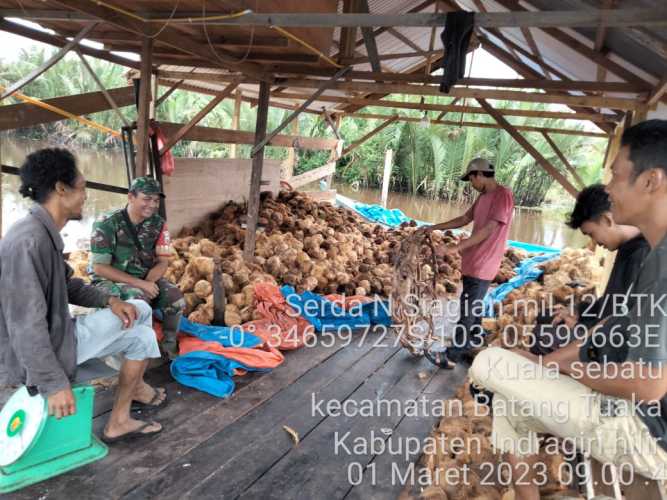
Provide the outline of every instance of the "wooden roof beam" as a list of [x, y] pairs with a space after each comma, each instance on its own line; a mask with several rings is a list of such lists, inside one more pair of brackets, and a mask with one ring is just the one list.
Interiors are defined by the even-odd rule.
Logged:
[[[9, 130], [34, 126], [66, 119], [63, 115], [26, 103], [0, 106], [0, 130]], [[89, 93], [43, 100], [47, 104], [67, 111], [78, 116], [90, 114], [110, 109], [111, 105], [102, 92], [91, 92]], [[112, 99], [120, 107], [128, 106], [134, 104], [134, 86], [129, 86], [107, 90]]]
[[[345, 27], [340, 29], [339, 50], [337, 57], [339, 64], [343, 64], [342, 59], [353, 57], [356, 43], [357, 33], [357, 27]], [[358, 11], [358, 0], [344, 0], [343, 8], [343, 12], [346, 13], [354, 12]]]
[[[541, 27], [596, 27], [604, 17], [609, 27], [648, 26], [662, 27], [667, 25], [667, 15], [659, 10], [638, 8], [612, 10], [600, 9], [561, 11], [521, 11], [477, 13], [475, 25], [485, 27]], [[273, 26], [315, 28], [349, 27], [402, 26], [423, 27], [444, 26], [445, 14], [422, 13], [418, 11], [414, 13], [388, 14], [325, 13], [251, 13], [237, 17], [205, 21], [208, 26], [248, 26], [269, 27]], [[53, 0], [66, 7], [72, 3], [77, 4], [73, 8], [87, 17], [72, 15], [66, 18], [58, 11], [50, 11], [51, 21], [60, 16], [62, 20], [80, 21], [100, 16], [94, 12], [85, 8], [82, 0]], [[201, 17], [201, 11], [179, 12], [171, 24], [193, 25], [202, 24], [197, 18]], [[39, 9], [30, 14], [30, 10], [2, 9], [0, 15], [18, 17], [29, 19], [39, 19]], [[149, 14], [148, 16], [163, 17], [171, 12], [162, 11]], [[156, 21], [150, 24], [164, 25], [164, 21]], [[96, 4], [95, 8], [106, 8], [101, 4]], [[41, 19], [49, 15], [45, 14]]]
[[542, 135], [559, 158], [561, 162], [579, 185], [579, 188], [585, 188], [585, 183], [576, 170], [569, 161], [558, 146], [553, 140], [550, 136], [548, 132], [542, 130]]
[[647, 105], [650, 107], [654, 107], [663, 97], [667, 92], [667, 76], [664, 76], [655, 88], [650, 95], [647, 100]]
[[[455, 105], [454, 103], [462, 98], [455, 98], [450, 104], [433, 104], [414, 102], [405, 102], [390, 100], [355, 98], [332, 96], [320, 96], [317, 101], [352, 104], [364, 107], [369, 106], [422, 111], [434, 111], [444, 113], [487, 114], [479, 107]], [[597, 113], [587, 113], [515, 109], [503, 108], [499, 110], [506, 116], [517, 116], [533, 118], [568, 119], [587, 121], [597, 121], [615, 123], [615, 118]], [[308, 94], [280, 92], [272, 92], [272, 99], [292, 99], [296, 101], [308, 98]]]
[[206, 44], [200, 44], [185, 36], [173, 27], [160, 25], [162, 27], [149, 26], [145, 23], [129, 16], [123, 15], [104, 5], [84, 0], [54, 0], [54, 2], [70, 10], [74, 10], [90, 16], [140, 36], [145, 37], [153, 34], [153, 41], [165, 43], [178, 51], [186, 53], [196, 57], [204, 57], [210, 59], [214, 65], [256, 77], [262, 80], [270, 79], [258, 64], [245, 62], [241, 63], [234, 57], [220, 50], [214, 51]]
[[517, 128], [512, 125], [484, 99], [477, 99], [480, 105], [493, 117], [500, 127], [510, 134], [536, 161], [542, 168], [558, 182], [560, 183], [569, 194], [576, 198], [578, 194], [578, 190], [571, 184], [565, 176], [560, 172], [525, 138], [521, 134]]
[[[606, 139], [608, 135], [604, 133], [596, 132], [591, 132], [583, 130], [563, 129], [545, 127], [522, 125], [513, 125], [518, 131], [541, 133], [544, 131], [550, 134], [558, 134]], [[441, 125], [456, 126], [498, 129], [503, 128], [498, 123], [468, 121], [452, 120], [431, 120], [431, 125]], [[345, 116], [366, 119], [378, 119], [382, 120], [388, 118], [389, 115], [382, 114], [348, 113], [343, 112], [342, 115]], [[417, 123], [423, 119], [416, 117], [408, 117], [399, 115], [397, 121], [413, 122]]]
[[[524, 102], [532, 102], [553, 103], [580, 106], [594, 106], [618, 109], [642, 109], [647, 107], [645, 103], [637, 99], [618, 98], [593, 96], [581, 96], [505, 90], [453, 87], [447, 95], [451, 97], [476, 98], [510, 100]], [[422, 96], [443, 96], [437, 85], [419, 85], [396, 83], [368, 83], [343, 81], [331, 83], [330, 89], [359, 92], [392, 94], [397, 93]], [[293, 79], [289, 78], [276, 81], [282, 86], [300, 88], [318, 88], [324, 80], [308, 79]]]
[[341, 156], [345, 156], [355, 149], [380, 132], [400, 118], [397, 116], [392, 117], [388, 117], [388, 119], [378, 126], [353, 143], [342, 151]]
[[7, 87], [0, 95], [0, 101], [4, 99], [33, 81], [57, 63], [71, 50], [76, 47], [83, 38], [94, 28], [97, 23], [93, 22], [84, 27], [76, 36], [37, 68], [34, 68], [31, 72]]
[[237, 82], [233, 82], [226, 86], [224, 90], [217, 95], [186, 124], [173, 135], [169, 138], [160, 151], [160, 155], [162, 155], [169, 150], [179, 141], [195, 126], [217, 106], [221, 102], [226, 98], [237, 88], [238, 84]]

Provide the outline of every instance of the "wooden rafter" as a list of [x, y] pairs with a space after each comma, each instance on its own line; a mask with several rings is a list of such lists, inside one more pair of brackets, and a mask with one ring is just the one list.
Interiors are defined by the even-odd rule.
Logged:
[[479, 103], [495, 121], [519, 143], [536, 161], [540, 166], [558, 182], [560, 183], [569, 194], [576, 198], [578, 194], [578, 190], [570, 183], [568, 179], [551, 164], [525, 137], [498, 112], [484, 99], [476, 99]]
[[[220, 66], [233, 71], [241, 71], [245, 74], [254, 76], [260, 79], [266, 79], [267, 77], [259, 65], [247, 62], [239, 63], [236, 58], [221, 50], [214, 52], [208, 44], [200, 44], [170, 26], [163, 26], [159, 34], [155, 35], [151, 40], [162, 43], [179, 52], [183, 52], [196, 57], [205, 56], [216, 66]], [[158, 28], [148, 26], [143, 22], [126, 15], [122, 15], [101, 3], [90, 2], [86, 0], [53, 0], [69, 10], [74, 10], [110, 24], [122, 29], [143, 37], [156, 33]]]
[[346, 155], [358, 147], [396, 121], [398, 120], [399, 116], [395, 116], [388, 119], [378, 126], [366, 134], [361, 138], [351, 144], [347, 147], [342, 150], [341, 157]]
[[[606, 51], [604, 45], [607, 32], [607, 26], [605, 19], [601, 19], [600, 23], [597, 28], [595, 37], [594, 50], [606, 56]], [[604, 81], [606, 77], [606, 68], [598, 63], [596, 77], [597, 81]], [[608, 9], [613, 8], [614, 0], [603, 0], [602, 5], [604, 8]]]
[[660, 80], [660, 81], [653, 91], [651, 93], [647, 100], [647, 106], [651, 107], [655, 106], [663, 97], [667, 92], [667, 75]]
[[145, 175], [147, 171], [149, 148], [149, 115], [150, 103], [152, 99], [151, 89], [152, 69], [152, 54], [153, 38], [142, 38], [140, 81], [139, 96], [137, 114], [137, 123], [136, 144], [137, 152], [136, 156], [134, 178]]
[[[373, 71], [381, 72], [379, 53], [378, 52], [375, 36], [372, 26], [363, 26], [361, 29], [367, 54]], [[369, 14], [368, 0], [357, 0], [360, 14]]]
[[337, 73], [328, 80], [320, 81], [318, 83], [315, 87], [316, 91], [306, 100], [278, 126], [252, 149], [251, 156], [255, 154], [267, 144], [271, 137], [281, 132], [290, 122], [298, 117], [298, 115], [320, 96], [324, 91], [336, 85], [339, 78], [343, 77], [346, 73], [350, 71], [351, 67], [346, 67], [340, 69]]
[[[439, 114], [436, 119], [436, 121], [442, 120], [448, 112], [451, 112], [448, 110], [442, 110]], [[449, 106], [453, 106], [452, 107], [462, 98], [457, 97], [450, 102]]]
[[[183, 138], [184, 140], [228, 144], [237, 144], [252, 145], [256, 143], [255, 139], [254, 132], [248, 131], [225, 129], [201, 126], [194, 126]], [[300, 149], [319, 150], [330, 150], [335, 147], [338, 141], [333, 138], [316, 138], [285, 134], [281, 134], [273, 137], [269, 142], [267, 146], [284, 147], [286, 148], [293, 147], [296, 141]], [[160, 126], [164, 133], [169, 136], [175, 134], [183, 125], [182, 123], [160, 122]]]
[[0, 101], [11, 95], [33, 81], [38, 77], [49, 69], [62, 59], [69, 51], [76, 47], [85, 36], [95, 27], [97, 23], [93, 22], [84, 27], [75, 37], [54, 54], [46, 61], [26, 75], [7, 87], [0, 95]]
[[[595, 92], [600, 91], [631, 93], [641, 93], [651, 90], [653, 87], [647, 83], [609, 82], [562, 80], [547, 80], [536, 78], [513, 78], [507, 79], [491, 78], [465, 77], [457, 81], [457, 85], [464, 86], [481, 86], [503, 88], [519, 88], [553, 90], [571, 90]], [[414, 83], [428, 83], [437, 84], [442, 80], [440, 76], [425, 75], [421, 73], [399, 73], [387, 72], [377, 73], [369, 71], [356, 71], [352, 70], [345, 76], [357, 80]], [[208, 82], [224, 82], [231, 81], [236, 76], [215, 73], [199, 72], [169, 71], [159, 70], [158, 75], [163, 78], [180, 79]], [[299, 75], [318, 76], [328, 77], [335, 73], [336, 69], [320, 68], [306, 68], [300, 66], [290, 68], [279, 73]], [[240, 83], [256, 83], [257, 79], [245, 78]]]
[[[27, 27], [4, 19], [0, 19], [0, 30], [8, 32], [57, 47], [64, 47], [69, 41], [64, 37], [58, 35], [54, 35], [38, 30]], [[139, 63], [135, 61], [122, 57], [116, 55], [104, 50], [97, 49], [80, 44], [79, 48], [82, 53], [120, 65], [137, 69], [139, 68]]]
[[[527, 78], [538, 78], [539, 74], [529, 66], [513, 57], [503, 49], [498, 46], [489, 40], [480, 38], [485, 49], [489, 52], [514, 69], [519, 74]], [[592, 113], [597, 113], [598, 111], [593, 108], [582, 106], [571, 106], [572, 110], [577, 112]], [[614, 129], [607, 124], [603, 122], [595, 122], [598, 127], [608, 133]]]
[[[454, 104], [461, 98], [455, 98], [450, 104], [435, 104], [415, 102], [404, 102], [400, 101], [326, 96], [320, 96], [317, 100], [325, 102], [354, 104], [362, 107], [369, 106], [422, 111], [434, 111], [442, 113], [487, 114], [482, 108], [475, 106], [463, 106]], [[608, 122], [615, 122], [615, 118], [597, 113], [577, 113], [554, 111], [503, 108], [499, 110], [506, 116], [518, 116], [536, 118], [571, 119], [578, 120]], [[296, 101], [307, 98], [309, 94], [280, 92], [272, 92], [272, 97], [276, 99], [292, 99]]]
[[160, 151], [160, 155], [162, 155], [169, 150], [179, 141], [223, 100], [229, 96], [238, 86], [238, 82], [232, 82], [225, 87], [225, 89], [216, 96], [203, 108], [186, 124], [179, 130], [175, 134], [170, 137]]
[[155, 105], [156, 108], [160, 106], [164, 101], [169, 98], [170, 95], [177, 90], [184, 84], [185, 80], [179, 80], [172, 85], [156, 100]]
[[[594, 9], [589, 10], [541, 11], [515, 10], [508, 12], [495, 12], [478, 13], [476, 20], [477, 26], [498, 28], [545, 27], [597, 27], [604, 16], [609, 27], [648, 26], [659, 27], [667, 25], [667, 16], [659, 10], [647, 8], [625, 8], [616, 10]], [[396, 26], [426, 27], [443, 26], [445, 21], [445, 15], [419, 12], [422, 8], [412, 13], [380, 14], [267, 12], [269, 13], [251, 13], [241, 16], [205, 21], [207, 26], [250, 26], [263, 27], [280, 26], [288, 28], [314, 28]], [[202, 11], [182, 11], [177, 18], [171, 21], [172, 25], [194, 26], [204, 24], [199, 19]], [[83, 21], [100, 16], [78, 4], [80, 0], [53, 0], [62, 5], [77, 4], [73, 9], [87, 15], [83, 16], [68, 15], [67, 20]], [[25, 12], [17, 9], [0, 9], [0, 16], [14, 16], [32, 19], [40, 19], [39, 10]], [[52, 20], [67, 14], [60, 11], [50, 11]], [[151, 28], [163, 25], [164, 21], [156, 21], [149, 24]], [[163, 11], [151, 13], [159, 18], [169, 13]], [[211, 16], [228, 14], [223, 12], [210, 12]], [[95, 3], [95, 7], [103, 7], [102, 3]]]
[[[340, 31], [338, 62], [342, 64], [341, 60], [350, 58], [354, 56], [357, 34], [357, 27], [343, 27]], [[344, 0], [343, 9], [344, 13], [356, 12], [358, 9], [357, 4], [357, 0]]]
[[[431, 51], [410, 52], [394, 53], [378, 55], [377, 57], [377, 61], [400, 59], [404, 59], [412, 57], [426, 57], [441, 54], [443, 50], [429, 50]], [[372, 66], [372, 60], [370, 56], [363, 56], [359, 57], [345, 58], [340, 59], [342, 64], [353, 65], [361, 64], [370, 62]], [[381, 74], [381, 71], [377, 71], [378, 74]], [[373, 72], [376, 72], [375, 68]]]
[[418, 54], [422, 55], [422, 56], [426, 57], [426, 51], [411, 40], [406, 36], [396, 29], [391, 27], [387, 27], [387, 32], [397, 39], [404, 43], [404, 44], [408, 46]]
[[[453, 97], [474, 98], [483, 98], [505, 100], [521, 102], [534, 102], [553, 103], [580, 106], [587, 106], [608, 107], [616, 109], [640, 109], [646, 107], [640, 99], [615, 98], [609, 97], [568, 95], [549, 93], [528, 92], [505, 90], [453, 87], [448, 94]], [[341, 81], [330, 84], [329, 88], [333, 89], [369, 93], [384, 93], [388, 94], [397, 93], [422, 96], [442, 96], [438, 86], [431, 85], [425, 86], [396, 83], [370, 83]], [[299, 88], [318, 88], [324, 80], [310, 79], [295, 79], [289, 78], [280, 81], [281, 86]]]
[[558, 146], [553, 140], [550, 136], [548, 132], [544, 131], [543, 130], [542, 134], [545, 139], [556, 154], [562, 163], [578, 184], [580, 188], [585, 187], [585, 183], [576, 170], [569, 161]]
[[[591, 132], [583, 130], [563, 129], [524, 125], [512, 125], [515, 129], [525, 132], [534, 132], [539, 133], [546, 132], [550, 134], [558, 134], [598, 138], [608, 138], [607, 134], [598, 132]], [[495, 123], [452, 120], [432, 120], [430, 125], [441, 125], [460, 126], [482, 128], [490, 128], [497, 129], [502, 127]], [[365, 119], [385, 119], [388, 115], [364, 113], [358, 113], [344, 113], [344, 116], [348, 116]], [[422, 118], [399, 116], [396, 121], [415, 122], [420, 122]]]
[[89, 74], [93, 79], [115, 113], [119, 118], [125, 127], [130, 127], [129, 123], [120, 110], [118, 105], [109, 93], [95, 72], [79, 49], [76, 46], [75, 51], [84, 66]]
[[[26, 103], [0, 106], [0, 131], [34, 126], [66, 119], [61, 115], [45, 109]], [[47, 104], [56, 108], [63, 109], [77, 116], [90, 114], [110, 109], [111, 106], [101, 91], [43, 100]], [[127, 106], [134, 103], [134, 87], [130, 86], [107, 90], [119, 107]]]
[[[645, 81], [640, 77], [620, 64], [601, 54], [562, 30], [565, 25], [561, 25], [558, 27], [541, 27], [542, 31], [546, 33], [567, 47], [575, 51], [593, 62], [602, 66], [608, 71], [614, 74], [620, 78], [629, 82], [634, 82], [641, 83]], [[599, 15], [598, 22], [593, 26], [598, 26], [603, 19], [608, 28], [615, 26], [612, 20], [619, 13], [624, 11], [621, 8], [614, 10], [610, 10], [598, 11]], [[514, 14], [530, 12], [511, 0], [498, 0], [498, 3], [509, 9], [513, 9]], [[579, 12], [583, 16], [590, 14], [592, 10], [583, 10]]]

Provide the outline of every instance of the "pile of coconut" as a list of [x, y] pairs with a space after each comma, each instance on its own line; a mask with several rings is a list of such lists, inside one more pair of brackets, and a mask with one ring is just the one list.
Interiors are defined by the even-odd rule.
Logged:
[[[469, 390], [469, 380], [459, 388], [455, 399], [459, 404], [452, 404], [452, 400], [444, 402], [446, 408], [462, 408], [460, 413], [444, 417], [431, 436], [437, 438], [444, 434], [446, 438], [436, 442], [455, 443], [442, 449], [432, 450], [422, 458], [422, 464], [429, 470], [434, 481], [433, 485], [424, 491], [422, 497], [434, 499], [491, 499], [514, 500], [514, 490], [508, 487], [506, 470], [495, 470], [490, 474], [490, 463], [495, 469], [501, 462], [500, 457], [494, 453], [489, 441], [492, 425], [487, 409], [473, 400]], [[532, 344], [532, 331], [538, 314], [547, 313], [555, 305], [577, 305], [585, 295], [592, 294], [602, 275], [603, 265], [590, 250], [565, 249], [560, 257], [543, 264], [544, 274], [539, 281], [531, 282], [509, 293], [501, 303], [497, 305], [495, 318], [485, 318], [481, 326], [491, 334], [487, 338], [490, 345], [508, 348], [528, 349]], [[544, 448], [538, 459], [539, 464], [545, 463], [548, 480], [540, 488], [540, 497], [545, 498], [579, 497], [577, 493], [564, 491], [571, 478], [566, 474], [570, 469], [563, 466], [564, 456], [552, 447], [546, 452]], [[461, 478], [462, 469], [468, 469], [469, 484], [463, 486], [460, 481], [449, 484], [441, 478]], [[497, 485], [481, 484], [480, 477], [502, 478]], [[475, 444], [461, 446], [461, 442]]]
[[[509, 474], [509, 467], [500, 465], [502, 461], [500, 454], [495, 453], [491, 443], [492, 419], [488, 406], [476, 402], [470, 392], [468, 382], [459, 388], [454, 398], [442, 402], [449, 416], [443, 418], [433, 432], [429, 441], [436, 444], [425, 448], [425, 454], [421, 457], [420, 465], [428, 470], [431, 484], [421, 494], [420, 498], [435, 500], [514, 500], [515, 494]], [[540, 498], [577, 498], [578, 493], [566, 490], [571, 479], [558, 443], [552, 439], [538, 456], [540, 476]]]
[[[323, 295], [338, 293], [347, 295], [389, 297], [393, 288], [393, 264], [401, 242], [417, 229], [415, 223], [406, 223], [393, 230], [367, 221], [351, 210], [316, 201], [303, 193], [283, 190], [275, 199], [270, 193], [262, 193], [259, 215], [255, 257], [251, 263], [243, 259], [242, 248], [245, 239], [246, 205], [230, 201], [194, 226], [184, 228], [175, 240], [166, 278], [179, 285], [186, 298], [186, 315], [193, 321], [209, 325], [213, 319], [213, 270], [218, 268], [226, 300], [225, 323], [230, 326], [240, 324], [255, 318], [254, 284], [260, 282], [292, 285], [297, 292], [312, 291]], [[459, 254], [448, 254], [437, 257], [436, 282], [441, 293], [456, 294], [461, 278]], [[495, 282], [502, 283], [514, 276], [513, 268], [527, 254], [511, 249], [506, 254]], [[74, 252], [69, 259], [76, 275], [87, 279], [88, 255], [84, 252]], [[451, 232], [434, 231], [434, 241], [443, 247], [455, 244], [460, 239]]]

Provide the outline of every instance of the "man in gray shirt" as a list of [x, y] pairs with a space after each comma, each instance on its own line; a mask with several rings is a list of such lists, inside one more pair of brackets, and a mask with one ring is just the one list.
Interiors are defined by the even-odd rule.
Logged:
[[[152, 326], [151, 306], [142, 301], [123, 302], [74, 277], [63, 256], [63, 242], [59, 232], [69, 220], [81, 219], [86, 195], [86, 182], [70, 152], [62, 149], [45, 149], [30, 154], [20, 169], [21, 184], [20, 194], [36, 202], [28, 215], [14, 224], [0, 242], [0, 385], [26, 385], [46, 398], [50, 414], [60, 418], [76, 413], [75, 401], [70, 385], [78, 365], [89, 359], [121, 353], [126, 357], [120, 372], [116, 400], [102, 437], [105, 442], [111, 443], [138, 436], [160, 432], [161, 426], [157, 422], [132, 419], [130, 412], [133, 401], [148, 407], [160, 407], [166, 402], [165, 390], [152, 388], [142, 380], [149, 359], [161, 356]], [[68, 304], [101, 309], [94, 313], [74, 319], [70, 316]]]
[[564, 440], [603, 463], [609, 463], [651, 479], [667, 480], [667, 120], [649, 120], [627, 129], [622, 136], [621, 147], [612, 167], [612, 178], [606, 189], [610, 196], [614, 221], [638, 227], [652, 248], [624, 300], [615, 305], [612, 315], [596, 326], [585, 341], [575, 342], [540, 359], [529, 353], [490, 348], [480, 353], [471, 367], [470, 376], [474, 382], [493, 392], [493, 445], [504, 453], [513, 470], [516, 499], [537, 500], [540, 464], [535, 463], [539, 446], [538, 433], [547, 433]]

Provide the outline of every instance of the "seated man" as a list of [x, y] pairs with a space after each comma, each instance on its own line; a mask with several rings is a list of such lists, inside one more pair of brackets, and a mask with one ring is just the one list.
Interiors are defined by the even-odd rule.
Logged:
[[[21, 186], [20, 193], [36, 202], [28, 215], [14, 224], [0, 242], [0, 384], [11, 385], [24, 384], [35, 389], [47, 399], [49, 413], [59, 418], [76, 413], [75, 401], [70, 385], [78, 365], [89, 359], [121, 353], [125, 358], [120, 373], [116, 399], [108, 422], [103, 432], [103, 440], [109, 443], [132, 437], [160, 432], [162, 427], [156, 422], [132, 419], [130, 411], [133, 400], [154, 407], [161, 406], [166, 399], [164, 389], [152, 389], [142, 380], [149, 358], [159, 357], [159, 350], [151, 322], [151, 309], [142, 301], [124, 302], [72, 276], [73, 272], [64, 260], [63, 253], [64, 244], [59, 232], [69, 220], [80, 220], [86, 196], [86, 181], [78, 169], [72, 153], [61, 149], [45, 149], [30, 154], [20, 169]], [[73, 320], [69, 313], [68, 303], [102, 309], [87, 316], [80, 316]]]
[[636, 227], [617, 224], [611, 213], [611, 203], [603, 185], [597, 184], [583, 189], [579, 194], [568, 224], [572, 229], [580, 229], [583, 234], [591, 237], [594, 242], [610, 251], [618, 252], [604, 293], [594, 303], [584, 302], [575, 310], [563, 307], [552, 317], [546, 317], [536, 325], [534, 332], [535, 336], [535, 343], [531, 348], [531, 352], [536, 355], [547, 354], [577, 338], [585, 336], [587, 329], [591, 328], [601, 320], [612, 315], [614, 304], [623, 298], [636, 278], [643, 262], [650, 249], [648, 243]]
[[94, 223], [91, 239], [91, 263], [93, 274], [92, 281], [94, 285], [123, 300], [140, 299], [150, 303], [153, 308], [161, 310], [163, 317], [163, 348], [172, 359], [178, 354], [176, 337], [185, 301], [179, 288], [162, 277], [167, 270], [170, 247], [170, 239], [166, 223], [158, 213], [160, 199], [164, 197], [156, 180], [148, 177], [139, 177], [132, 182], [128, 195], [128, 203], [126, 207], [102, 216]]
[[611, 200], [614, 219], [619, 223], [638, 227], [652, 248], [632, 286], [633, 299], [628, 311], [621, 307], [583, 342], [574, 342], [542, 358], [523, 352], [514, 352], [499, 348], [489, 348], [478, 355], [470, 370], [471, 381], [494, 392], [492, 441], [498, 451], [506, 453], [513, 470], [516, 499], [539, 499], [538, 488], [530, 475], [521, 481], [517, 480], [534, 462], [538, 447], [537, 433], [548, 433], [576, 444], [579, 451], [590, 453], [596, 460], [617, 465], [630, 464], [635, 474], [654, 479], [667, 478], [667, 329], [667, 308], [664, 299], [667, 293], [667, 153], [667, 120], [650, 120], [627, 129], [622, 137], [621, 148], [612, 167], [613, 178], [607, 188]]

